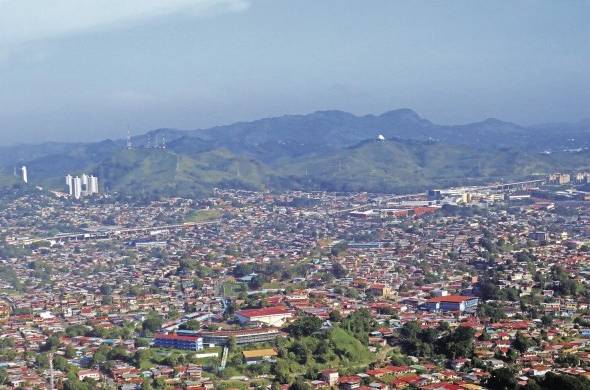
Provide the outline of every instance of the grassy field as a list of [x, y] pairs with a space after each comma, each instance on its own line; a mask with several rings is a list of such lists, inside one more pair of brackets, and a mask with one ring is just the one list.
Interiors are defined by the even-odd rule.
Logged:
[[218, 209], [202, 209], [198, 210], [195, 210], [186, 217], [185, 222], [203, 222], [210, 221], [218, 219], [222, 216], [223, 212]]
[[247, 290], [246, 286], [242, 283], [232, 282], [225, 282], [223, 286], [223, 290], [225, 298], [226, 297], [233, 297], [237, 296], [240, 292], [244, 291], [248, 291]]
[[262, 287], [264, 289], [278, 289], [283, 288], [287, 285], [279, 282], [266, 282], [268, 283], [264, 283]]

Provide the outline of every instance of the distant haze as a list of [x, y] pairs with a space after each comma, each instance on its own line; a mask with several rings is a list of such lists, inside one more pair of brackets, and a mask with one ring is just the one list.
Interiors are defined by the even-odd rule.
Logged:
[[51, 141], [83, 141], [125, 137], [128, 124], [136, 134], [162, 127], [193, 129], [269, 116], [336, 108], [357, 113], [378, 113], [406, 106], [437, 123], [455, 124], [495, 117], [525, 125], [546, 122], [574, 122], [590, 115], [590, 44], [590, 1], [501, 1], [283, 0], [4, 0], [0, 4], [0, 144]]

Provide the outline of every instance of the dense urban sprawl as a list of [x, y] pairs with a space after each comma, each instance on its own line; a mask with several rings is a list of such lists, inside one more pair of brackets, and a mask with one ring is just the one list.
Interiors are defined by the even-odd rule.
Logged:
[[529, 389], [590, 388], [590, 262], [590, 195], [583, 191], [588, 175], [553, 175], [546, 180], [483, 187], [457, 188], [404, 196], [360, 193], [292, 192], [278, 194], [220, 189], [207, 199], [170, 198], [148, 201], [102, 194], [76, 200], [40, 190], [17, 188], [5, 191], [0, 198], [0, 295], [0, 381], [3, 387], [83, 389], [106, 388], [134, 389], [171, 388], [196, 389], [305, 389], [338, 387], [343, 390], [523, 388]]

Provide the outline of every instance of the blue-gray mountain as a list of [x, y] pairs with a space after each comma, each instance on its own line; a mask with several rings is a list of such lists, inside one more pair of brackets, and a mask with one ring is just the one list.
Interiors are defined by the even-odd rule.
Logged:
[[[575, 124], [550, 124], [526, 127], [495, 119], [464, 125], [450, 126], [434, 124], [408, 109], [399, 109], [379, 115], [356, 116], [342, 111], [323, 111], [305, 115], [290, 115], [199, 130], [158, 129], [132, 138], [134, 149], [130, 151], [126, 149], [124, 140], [108, 140], [95, 143], [24, 145], [0, 148], [0, 163], [4, 168], [4, 174], [0, 176], [0, 186], [13, 184], [10, 174], [14, 166], [24, 164], [28, 165], [31, 182], [61, 190], [65, 173], [93, 172], [99, 176], [104, 187], [109, 190], [137, 194], [206, 194], [214, 187], [238, 187], [252, 189], [284, 189], [288, 188], [401, 192], [422, 189], [431, 186], [535, 176], [556, 170], [582, 169], [590, 166], [590, 153], [584, 150], [590, 146], [590, 121], [582, 121]], [[388, 139], [384, 142], [375, 141], [379, 133]], [[165, 139], [166, 149], [145, 147], [163, 144]]]

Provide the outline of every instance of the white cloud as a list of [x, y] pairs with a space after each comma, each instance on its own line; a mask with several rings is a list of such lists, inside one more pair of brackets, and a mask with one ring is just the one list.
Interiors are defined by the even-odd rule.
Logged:
[[112, 28], [127, 24], [137, 23], [177, 13], [187, 13], [198, 15], [220, 12], [234, 12], [246, 9], [249, 4], [248, 0], [0, 0], [0, 46], [9, 46], [25, 42], [53, 38], [86, 31]]

